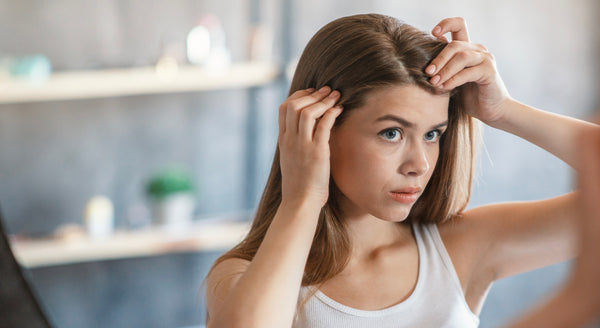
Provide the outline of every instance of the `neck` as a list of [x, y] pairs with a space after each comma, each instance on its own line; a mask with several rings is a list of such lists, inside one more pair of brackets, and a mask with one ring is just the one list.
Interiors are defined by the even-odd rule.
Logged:
[[414, 239], [410, 225], [397, 222], [393, 222], [380, 219], [350, 204], [346, 201], [341, 201], [342, 217], [348, 230], [352, 247], [351, 252], [351, 261], [358, 260], [374, 259], [387, 250], [400, 246], [407, 243], [413, 243]]

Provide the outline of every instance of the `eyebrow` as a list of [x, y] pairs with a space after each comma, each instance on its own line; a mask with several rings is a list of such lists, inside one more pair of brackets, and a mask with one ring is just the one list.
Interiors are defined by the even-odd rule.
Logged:
[[[376, 122], [389, 120], [397, 122], [404, 126], [408, 128], [411, 128], [415, 126], [415, 124], [395, 115], [388, 114], [378, 118], [374, 121]], [[433, 126], [432, 128], [440, 128], [448, 125], [448, 121], [447, 120], [439, 124]]]

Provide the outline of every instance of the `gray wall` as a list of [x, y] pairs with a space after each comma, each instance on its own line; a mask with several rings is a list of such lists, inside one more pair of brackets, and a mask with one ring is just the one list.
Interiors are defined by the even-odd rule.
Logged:
[[[207, 216], [246, 210], [254, 206], [260, 185], [265, 180], [276, 139], [274, 109], [283, 98], [282, 86], [276, 84], [259, 90], [231, 90], [17, 104], [0, 105], [0, 201], [6, 219], [7, 231], [18, 234], [45, 235], [64, 224], [81, 223], [85, 202], [97, 193], [107, 195], [114, 202], [117, 229], [130, 228], [131, 210], [149, 205], [143, 190], [149, 176], [165, 166], [179, 164], [189, 169], [199, 190], [197, 197], [198, 215]], [[101, 1], [0, 1], [0, 54], [14, 56], [44, 53], [50, 58], [56, 71], [153, 65], [165, 43], [182, 42], [200, 14], [210, 12], [218, 15], [223, 22], [234, 61], [247, 58], [246, 39], [251, 15], [248, 1]], [[58, 327], [168, 327], [185, 326], [204, 322], [204, 305], [200, 288], [207, 271], [220, 252], [205, 254], [186, 254], [129, 260], [97, 262], [33, 269], [31, 275], [42, 299]], [[252, 15], [273, 19], [272, 9], [268, 8]], [[249, 161], [253, 163], [254, 186], [248, 186]], [[255, 153], [249, 153], [249, 137], [256, 139]]]
[[[97, 193], [107, 194], [115, 202], [118, 227], [127, 228], [129, 208], [146, 204], [142, 189], [147, 176], [167, 164], [180, 163], [190, 168], [199, 187], [198, 212], [203, 215], [252, 208], [265, 180], [276, 141], [276, 109], [287, 87], [278, 84], [250, 92], [243, 90], [124, 97], [0, 106], [0, 199], [10, 232], [44, 235], [64, 223], [79, 223], [85, 201]], [[148, 1], [138, 0], [82, 1], [0, 0], [0, 53], [11, 55], [43, 53], [49, 56], [57, 70], [121, 67], [153, 64], [163, 44], [181, 41], [200, 13], [213, 11], [223, 20], [234, 59], [246, 58], [245, 39], [249, 20], [258, 17], [274, 28], [276, 39], [276, 60], [288, 52], [295, 58], [316, 30], [332, 19], [353, 13], [378, 12], [393, 15], [428, 31], [443, 17], [462, 16], [468, 19], [472, 41], [486, 45], [495, 55], [501, 75], [512, 95], [521, 101], [554, 112], [583, 118], [598, 105], [597, 89], [599, 72], [600, 36], [595, 22], [600, 18], [597, 0], [527, 1], [351, 1], [291, 2], [291, 16], [279, 15], [284, 6], [276, 0], [263, 1], [263, 6], [252, 11], [248, 1]], [[58, 325], [62, 327], [174, 327], [203, 322], [202, 299], [197, 293], [208, 266], [219, 253], [206, 254], [185, 254], [152, 258], [82, 264], [32, 270], [34, 281]], [[485, 148], [480, 157], [479, 176], [471, 206], [493, 202], [547, 198], [572, 190], [570, 168], [546, 153], [505, 133], [484, 128]], [[562, 264], [501, 281], [492, 290], [481, 316], [481, 327], [497, 327], [538, 300], [565, 277], [567, 266]], [[254, 156], [248, 156], [248, 128], [256, 132], [257, 150]], [[248, 172], [254, 172], [253, 196], [247, 197]], [[251, 101], [257, 104], [254, 115], [248, 114]], [[293, 39], [280, 42], [288, 30]]]

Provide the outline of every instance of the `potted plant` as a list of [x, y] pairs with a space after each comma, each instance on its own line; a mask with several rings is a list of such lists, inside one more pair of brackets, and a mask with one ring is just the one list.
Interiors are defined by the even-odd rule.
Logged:
[[190, 174], [184, 169], [176, 167], [172, 167], [163, 170], [151, 177], [148, 182], [146, 188], [146, 192], [152, 202], [152, 215], [155, 222], [160, 225], [163, 225], [170, 229], [183, 229], [192, 221], [195, 208], [194, 188]]

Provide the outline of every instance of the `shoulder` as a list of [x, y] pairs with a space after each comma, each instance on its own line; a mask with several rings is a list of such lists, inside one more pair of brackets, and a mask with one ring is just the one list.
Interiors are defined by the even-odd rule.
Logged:
[[244, 274], [251, 262], [247, 260], [238, 258], [228, 258], [216, 264], [209, 273], [206, 279], [206, 296], [207, 308], [209, 315], [213, 309], [218, 308], [229, 293], [229, 292], [237, 283], [242, 275]]
[[[554, 249], [558, 241], [567, 238], [572, 228], [572, 222], [571, 218], [576, 204], [574, 194], [567, 194], [561, 196], [543, 200], [533, 201], [511, 202], [492, 204], [474, 208], [464, 212], [447, 222], [438, 225], [438, 229], [452, 259], [456, 261], [455, 266], [465, 265], [471, 271], [491, 275], [487, 278], [494, 280], [522, 272], [519, 268], [515, 270], [504, 270], [508, 267], [518, 264], [519, 260], [532, 263], [535, 257], [548, 257], [543, 248]], [[551, 255], [548, 265], [554, 262]], [[518, 265], [524, 268], [528, 266]]]
[[[477, 269], [483, 269], [481, 266], [484, 255], [491, 245], [491, 237], [493, 229], [490, 223], [485, 209], [479, 208], [475, 210], [466, 211], [443, 223], [437, 225], [440, 236], [449, 255], [462, 282], [466, 282], [470, 281]], [[478, 272], [478, 276], [484, 275], [484, 272]], [[463, 283], [463, 288], [467, 286]]]
[[545, 212], [553, 210], [553, 206], [560, 198], [539, 201], [498, 203], [475, 207], [464, 212], [443, 223], [438, 224], [438, 229], [448, 251], [455, 258], [469, 259], [470, 265], [481, 268], [477, 262], [484, 260], [483, 256], [499, 243], [510, 241], [511, 237], [523, 231], [528, 226], [535, 226], [538, 222], [534, 219]]
[[250, 261], [244, 259], [238, 258], [228, 258], [218, 263], [212, 268], [207, 277], [207, 285], [215, 285], [223, 280], [232, 280], [228, 278], [238, 276], [244, 273], [249, 265], [250, 265]]
[[482, 235], [476, 233], [486, 229], [485, 228], [486, 209], [478, 208], [474, 210], [469, 210], [454, 216], [450, 220], [437, 224], [437, 227], [446, 247], [456, 244], [461, 244], [468, 248], [480, 240], [476, 235]]

